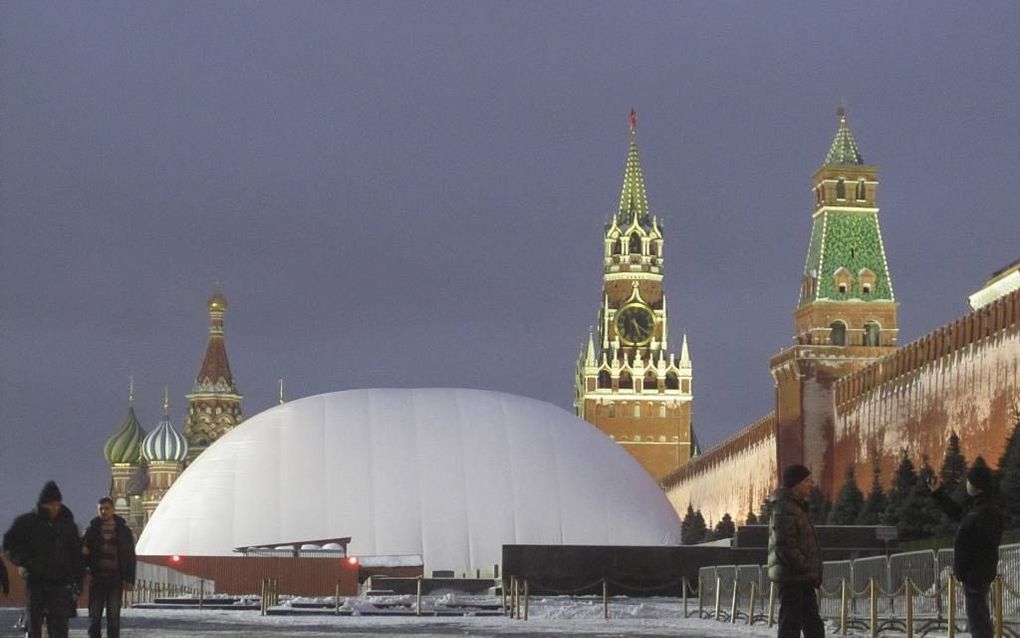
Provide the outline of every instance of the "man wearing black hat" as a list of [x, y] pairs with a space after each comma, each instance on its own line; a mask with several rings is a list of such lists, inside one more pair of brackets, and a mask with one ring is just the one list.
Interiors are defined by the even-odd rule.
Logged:
[[954, 546], [954, 576], [964, 585], [965, 605], [970, 631], [972, 638], [992, 638], [993, 630], [988, 602], [989, 588], [997, 573], [998, 551], [1003, 529], [1003, 519], [996, 500], [997, 491], [993, 474], [979, 456], [974, 465], [967, 473], [966, 484], [967, 493], [970, 498], [968, 507], [962, 506], [952, 499], [940, 485], [937, 477], [933, 477], [929, 484], [935, 501], [948, 516], [959, 524]]
[[39, 497], [36, 510], [17, 517], [3, 539], [3, 547], [24, 578], [28, 594], [27, 607], [27, 633], [34, 638], [42, 636], [42, 621], [45, 616], [50, 638], [66, 638], [68, 634], [68, 618], [73, 614], [75, 591], [80, 589], [82, 574], [80, 555], [80, 537], [71, 511], [62, 504], [62, 496], [56, 484], [51, 481], [46, 483]]
[[810, 469], [796, 463], [785, 468], [782, 478], [782, 487], [773, 494], [769, 530], [768, 576], [778, 586], [780, 606], [778, 620], [778, 638], [800, 638], [802, 630], [804, 638], [823, 638], [825, 634], [824, 625], [820, 617], [815, 590], [822, 583], [822, 559], [820, 546], [815, 529], [810, 519], [807, 499], [813, 485]]

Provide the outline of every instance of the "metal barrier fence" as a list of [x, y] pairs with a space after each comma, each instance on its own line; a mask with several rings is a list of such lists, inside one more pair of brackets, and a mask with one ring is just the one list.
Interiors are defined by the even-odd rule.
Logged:
[[[843, 636], [851, 629], [864, 631], [876, 637], [888, 629], [912, 637], [934, 631], [945, 631], [952, 638], [966, 627], [963, 590], [952, 576], [953, 549], [942, 549], [910, 552], [852, 560], [832, 561], [823, 563], [823, 581], [817, 592], [822, 617], [837, 620]], [[757, 565], [732, 565], [701, 568], [699, 572], [697, 613], [699, 617], [727, 622], [766, 623], [771, 627], [776, 610], [776, 589], [767, 580], [767, 568]], [[1020, 543], [999, 547], [999, 576], [993, 584], [989, 596], [997, 636], [1020, 638]]]
[[[861, 631], [874, 638], [890, 631], [911, 638], [941, 631], [952, 638], [966, 626], [962, 586], [952, 577], [953, 550], [919, 551], [852, 560], [830, 561], [823, 564], [823, 581], [817, 592], [822, 617], [836, 620], [839, 635], [846, 635], [850, 630]], [[684, 579], [649, 587], [637, 587], [605, 578], [568, 591], [560, 591], [513, 576], [503, 581], [503, 609], [512, 618], [527, 620], [532, 587], [557, 595], [601, 600], [601, 614], [606, 620], [610, 618], [609, 588], [655, 591], [674, 587], [680, 596], [679, 618], [693, 617], [731, 623], [774, 625], [778, 604], [776, 586], [768, 581], [766, 567], [759, 565], [720, 565], [700, 569], [697, 584]], [[999, 547], [999, 576], [993, 583], [989, 594], [996, 638], [1020, 638], [1020, 543]]]

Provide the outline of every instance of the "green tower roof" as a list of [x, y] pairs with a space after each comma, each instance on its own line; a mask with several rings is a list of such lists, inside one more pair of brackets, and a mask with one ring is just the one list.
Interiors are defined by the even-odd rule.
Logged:
[[847, 125], [844, 107], [839, 107], [837, 114], [839, 118], [839, 127], [825, 160], [825, 165], [863, 165], [864, 163], [853, 134]]
[[[823, 299], [841, 301], [854, 299], [864, 301], [894, 301], [892, 285], [888, 271], [877, 213], [836, 210], [823, 212], [815, 217], [812, 230], [805, 275], [814, 278], [816, 282], [812, 294], [808, 294], [802, 289], [800, 305]], [[835, 273], [841, 268], [848, 271], [852, 279], [845, 292], [840, 292]], [[866, 295], [860, 280], [865, 271], [870, 271], [874, 278], [873, 286]]]
[[645, 189], [638, 147], [636, 139], [636, 112], [632, 110], [630, 116], [630, 132], [628, 154], [617, 219], [619, 225], [630, 224], [636, 214], [639, 223], [644, 224], [648, 223], [650, 213], [648, 199]]

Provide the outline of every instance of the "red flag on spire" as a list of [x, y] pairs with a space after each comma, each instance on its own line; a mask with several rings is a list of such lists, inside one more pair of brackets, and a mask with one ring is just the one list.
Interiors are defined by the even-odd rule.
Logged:
[[630, 125], [632, 129], [636, 129], [637, 121], [636, 111], [632, 108], [630, 112], [629, 121], [630, 119]]

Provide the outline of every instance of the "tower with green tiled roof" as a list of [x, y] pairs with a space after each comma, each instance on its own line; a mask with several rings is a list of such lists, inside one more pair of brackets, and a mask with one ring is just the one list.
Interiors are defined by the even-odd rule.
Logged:
[[603, 292], [596, 323], [581, 347], [575, 375], [575, 407], [577, 415], [591, 423], [622, 446], [657, 480], [697, 454], [692, 425], [692, 366], [686, 335], [672, 336], [673, 347], [680, 346], [679, 357], [670, 347], [667, 306], [662, 284], [664, 238], [658, 217], [652, 215], [645, 187], [636, 131], [636, 112], [630, 114], [629, 144], [619, 204], [603, 231]]
[[[847, 122], [844, 108], [838, 109], [838, 129], [822, 165], [813, 176], [813, 213], [807, 258], [801, 278], [799, 300], [794, 315], [794, 345], [770, 359], [770, 369], [776, 384], [777, 468], [797, 462], [809, 466], [822, 490], [833, 496], [842, 478], [832, 475], [835, 464], [827, 446], [834, 439], [833, 394], [835, 381], [896, 350], [897, 336], [897, 309], [879, 222], [877, 202], [878, 168], [865, 163], [856, 139]], [[840, 450], [840, 454], [858, 454], [859, 450]]]
[[895, 345], [897, 334], [897, 308], [880, 228], [876, 196], [878, 184], [876, 167], [865, 164], [856, 140], [848, 124], [844, 108], [838, 109], [839, 127], [822, 166], [814, 175], [814, 208], [811, 235], [796, 315], [795, 338], [799, 344], [813, 344], [881, 346]]

